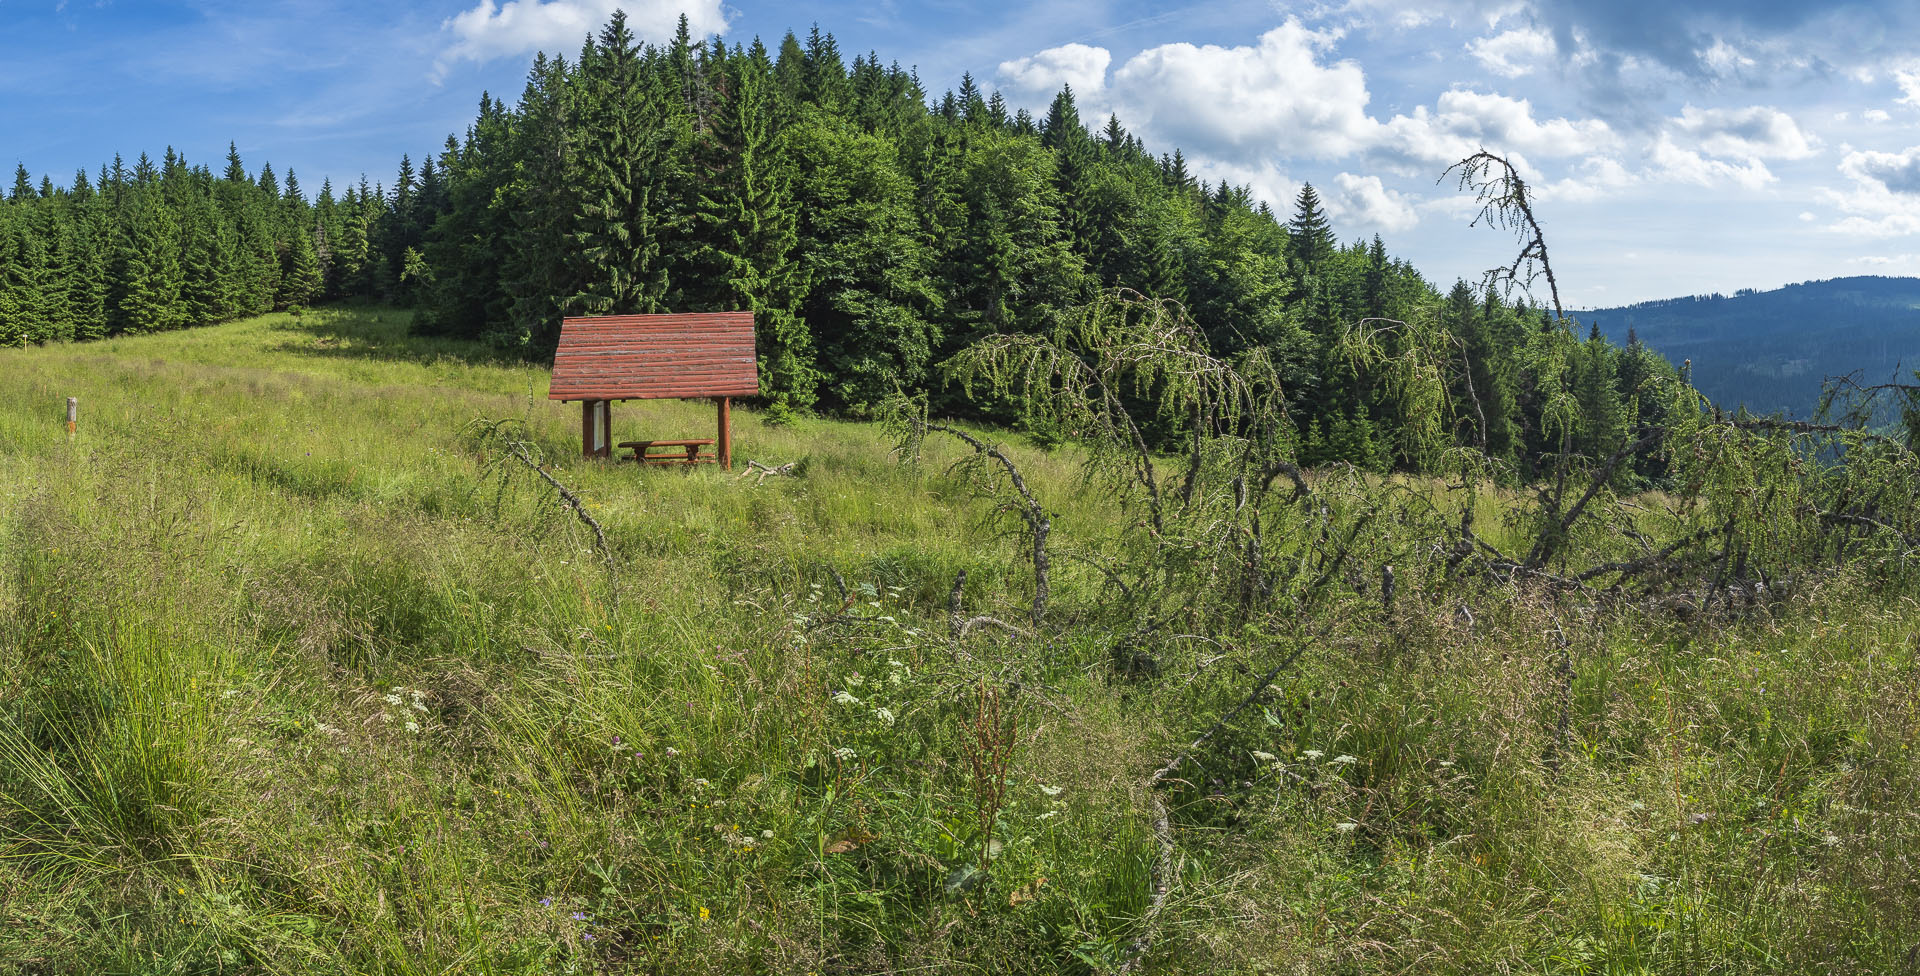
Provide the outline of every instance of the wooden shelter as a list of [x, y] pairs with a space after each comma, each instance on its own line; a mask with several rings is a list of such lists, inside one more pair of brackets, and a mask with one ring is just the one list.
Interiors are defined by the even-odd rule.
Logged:
[[[730, 398], [759, 393], [753, 314], [736, 312], [574, 317], [563, 320], [553, 368], [549, 399], [583, 402], [583, 454], [587, 457], [612, 458], [610, 403], [618, 400], [714, 398], [717, 406], [718, 438], [620, 442], [619, 447], [633, 449], [630, 459], [643, 463], [717, 463], [730, 470]], [[701, 454], [700, 448], [710, 444], [717, 446], [714, 454]], [[667, 455], [651, 453], [654, 448], [678, 449]]]

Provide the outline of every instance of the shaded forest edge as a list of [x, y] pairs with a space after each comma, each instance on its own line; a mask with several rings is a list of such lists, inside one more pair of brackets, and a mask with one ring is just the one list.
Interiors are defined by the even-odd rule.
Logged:
[[[19, 170], [0, 215], [0, 345], [152, 332], [358, 296], [414, 308], [419, 332], [480, 340], [534, 360], [551, 354], [561, 315], [748, 308], [756, 313], [765, 397], [775, 418], [811, 411], [862, 418], [897, 391], [929, 394], [936, 412], [1025, 424], [1043, 440], [1075, 433], [1034, 427], [1019, 404], [961, 395], [940, 373], [940, 364], [989, 334], [1041, 334], [1116, 287], [1182, 303], [1221, 358], [1257, 352], [1274, 363], [1298, 460], [1312, 466], [1343, 462], [1374, 471], [1427, 469], [1409, 446], [1407, 405], [1349, 358], [1348, 332], [1366, 318], [1439, 323], [1451, 340], [1441, 368], [1449, 379], [1456, 443], [1486, 452], [1520, 480], [1541, 474], [1546, 453], [1605, 457], [1689, 396], [1686, 376], [1636, 342], [1619, 347], [1504, 292], [1458, 283], [1443, 295], [1380, 240], [1340, 244], [1310, 184], [1283, 216], [1239, 186], [1195, 180], [1178, 150], [1157, 157], [1114, 117], [1090, 133], [1065, 88], [1039, 120], [981, 91], [971, 78], [932, 100], [915, 74], [868, 53], [846, 65], [831, 33], [785, 36], [777, 50], [679, 36], [664, 46], [640, 45], [618, 14], [573, 58], [538, 56], [516, 105], [484, 93], [473, 125], [418, 163], [404, 155], [392, 185], [322, 186], [310, 201], [295, 172], [249, 171], [232, 147], [220, 173], [174, 154], [77, 172], [66, 187]], [[1659, 484], [1669, 474], [1658, 460], [1638, 456], [1620, 473], [1624, 483]], [[1144, 433], [1159, 444], [1177, 442], [1189, 418], [1169, 418]], [[1556, 415], [1561, 391], [1573, 392], [1577, 416]]]

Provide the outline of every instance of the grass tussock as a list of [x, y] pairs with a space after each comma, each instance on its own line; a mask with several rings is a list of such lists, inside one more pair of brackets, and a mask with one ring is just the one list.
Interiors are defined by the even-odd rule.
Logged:
[[[355, 308], [95, 344], [0, 351], [0, 702], [0, 973], [1104, 972], [1124, 965], [1145, 913], [1155, 849], [1144, 782], [1287, 652], [1301, 655], [1263, 700], [1220, 731], [1166, 792], [1180, 857], [1146, 970], [1227, 973], [1889, 973], [1920, 965], [1919, 603], [1901, 587], [1840, 572], [1770, 606], [1690, 620], [1634, 604], [1599, 610], [1520, 595], [1462, 604], [1408, 595], [1387, 615], [1356, 589], [1297, 624], [1155, 653], [1150, 670], [1122, 667], [1130, 632], [1099, 613], [1110, 583], [1090, 561], [1056, 560], [1055, 625], [1042, 640], [994, 629], [957, 640], [948, 619], [956, 572], [967, 610], [1017, 620], [1033, 585], [1023, 542], [931, 440], [927, 466], [903, 468], [871, 426], [821, 421], [774, 427], [736, 408], [736, 458], [805, 462], [802, 477], [739, 480], [717, 471], [646, 471], [577, 461], [578, 407], [546, 403], [544, 373], [455, 344], [407, 338], [397, 312]], [[621, 573], [614, 587], [580, 523], [527, 482], [497, 479], [459, 430], [470, 418], [516, 416], [606, 531]], [[1083, 480], [1071, 449], [1011, 451], [1052, 517], [1058, 551], [1106, 552], [1126, 513]], [[713, 422], [706, 404], [646, 403], [615, 408], [620, 436], [695, 434]], [[980, 756], [1005, 756], [1004, 796], [978, 775]], [[66, 439], [64, 397], [81, 398], [80, 436]], [[1480, 525], [1499, 525], [1501, 501], [1479, 493]]]

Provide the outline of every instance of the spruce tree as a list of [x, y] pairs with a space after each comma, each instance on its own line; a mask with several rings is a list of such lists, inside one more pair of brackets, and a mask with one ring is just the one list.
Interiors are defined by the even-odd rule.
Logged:
[[1304, 183], [1296, 199], [1295, 214], [1288, 227], [1292, 244], [1292, 255], [1309, 273], [1331, 257], [1334, 251], [1333, 236], [1316, 191], [1310, 183]]
[[588, 279], [583, 288], [568, 299], [571, 310], [586, 314], [629, 314], [661, 311], [669, 282], [659, 240], [654, 202], [654, 170], [659, 164], [656, 141], [660, 111], [641, 75], [640, 55], [623, 13], [618, 11], [598, 36], [591, 60], [581, 66], [586, 87], [578, 162], [579, 208], [574, 240], [587, 264]]

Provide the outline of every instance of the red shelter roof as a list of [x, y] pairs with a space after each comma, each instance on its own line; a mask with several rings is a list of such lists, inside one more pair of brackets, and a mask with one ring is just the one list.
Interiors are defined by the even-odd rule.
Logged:
[[753, 314], [749, 311], [729, 312], [576, 317], [563, 320], [552, 373], [549, 398], [553, 400], [605, 400], [752, 396], [759, 394]]

